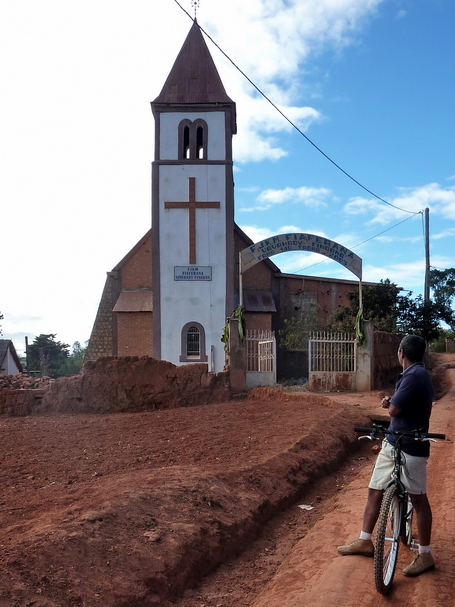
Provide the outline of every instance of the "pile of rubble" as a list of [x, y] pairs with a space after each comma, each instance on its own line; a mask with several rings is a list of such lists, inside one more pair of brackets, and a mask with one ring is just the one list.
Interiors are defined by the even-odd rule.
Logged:
[[0, 376], [0, 390], [4, 388], [21, 389], [42, 389], [48, 386], [53, 380], [49, 377], [32, 377], [24, 373], [20, 373], [15, 375]]

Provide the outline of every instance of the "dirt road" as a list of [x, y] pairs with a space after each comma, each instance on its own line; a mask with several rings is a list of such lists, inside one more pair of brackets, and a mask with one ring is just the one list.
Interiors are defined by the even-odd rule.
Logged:
[[[439, 607], [454, 604], [455, 590], [455, 502], [454, 498], [455, 478], [455, 453], [453, 440], [455, 436], [455, 391], [453, 387], [433, 408], [431, 431], [446, 433], [448, 440], [433, 444], [429, 467], [429, 493], [433, 511], [434, 523], [432, 545], [437, 564], [436, 569], [414, 579], [404, 577], [400, 571], [413, 559], [414, 553], [405, 547], [401, 547], [394, 588], [387, 598], [376, 592], [373, 580], [372, 559], [359, 556], [345, 557], [337, 555], [335, 547], [357, 537], [363, 510], [365, 491], [370, 472], [369, 466], [365, 467], [357, 477], [336, 496], [332, 511], [325, 515], [295, 547], [281, 565], [273, 579], [253, 602], [251, 607], [310, 607], [349, 606], [375, 607], [396, 604], [402, 607], [414, 607], [419, 604], [428, 607]], [[450, 370], [453, 386], [455, 385], [455, 370]]]

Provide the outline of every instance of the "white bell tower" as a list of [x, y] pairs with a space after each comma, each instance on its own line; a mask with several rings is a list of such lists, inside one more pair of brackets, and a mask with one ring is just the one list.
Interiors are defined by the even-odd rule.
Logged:
[[152, 269], [153, 291], [153, 356], [178, 365], [199, 362], [207, 362], [210, 371], [219, 372], [224, 368], [224, 344], [220, 341], [227, 316], [234, 310], [234, 193], [232, 155], [232, 137], [236, 130], [235, 104], [227, 95], [196, 20], [186, 39], [160, 94], [151, 104], [155, 120], [155, 159], [152, 166]]

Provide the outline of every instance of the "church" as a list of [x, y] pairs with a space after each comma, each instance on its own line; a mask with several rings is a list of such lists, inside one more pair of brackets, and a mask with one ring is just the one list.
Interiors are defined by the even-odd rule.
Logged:
[[108, 273], [87, 350], [86, 361], [105, 356], [150, 356], [180, 365], [197, 362], [208, 363], [209, 371], [218, 372], [225, 368], [225, 348], [221, 339], [226, 320], [241, 302], [248, 332], [275, 333], [278, 341], [277, 356], [278, 378], [304, 376], [301, 353], [285, 351], [279, 347], [279, 332], [286, 320], [300, 315], [317, 303], [319, 326], [327, 326], [340, 306], [349, 303], [347, 295], [358, 288], [358, 281], [285, 274], [266, 256], [247, 272], [240, 272], [240, 253], [253, 243], [234, 221], [234, 187], [232, 141], [237, 129], [235, 103], [227, 94], [198, 24], [195, 20], [159, 95], [151, 104], [155, 126], [154, 159], [152, 163], [152, 226], [115, 267]]

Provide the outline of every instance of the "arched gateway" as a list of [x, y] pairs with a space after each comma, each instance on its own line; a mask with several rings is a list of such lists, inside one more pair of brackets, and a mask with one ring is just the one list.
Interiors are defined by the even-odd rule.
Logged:
[[327, 238], [307, 233], [287, 233], [270, 237], [252, 245], [242, 250], [239, 255], [240, 304], [243, 305], [242, 284], [242, 274], [257, 263], [276, 254], [292, 251], [302, 251], [322, 254], [337, 262], [350, 271], [359, 279], [359, 289], [360, 309], [362, 306], [362, 294], [361, 290], [362, 272], [362, 259], [350, 250], [338, 243]]
[[292, 251], [302, 251], [322, 254], [332, 259], [348, 269], [361, 280], [362, 278], [362, 259], [350, 250], [340, 244], [326, 238], [312, 234], [304, 233], [288, 233], [274, 236], [261, 241], [246, 248], [240, 252], [241, 267], [241, 271], [244, 272], [257, 263], [262, 260], [277, 254]]

